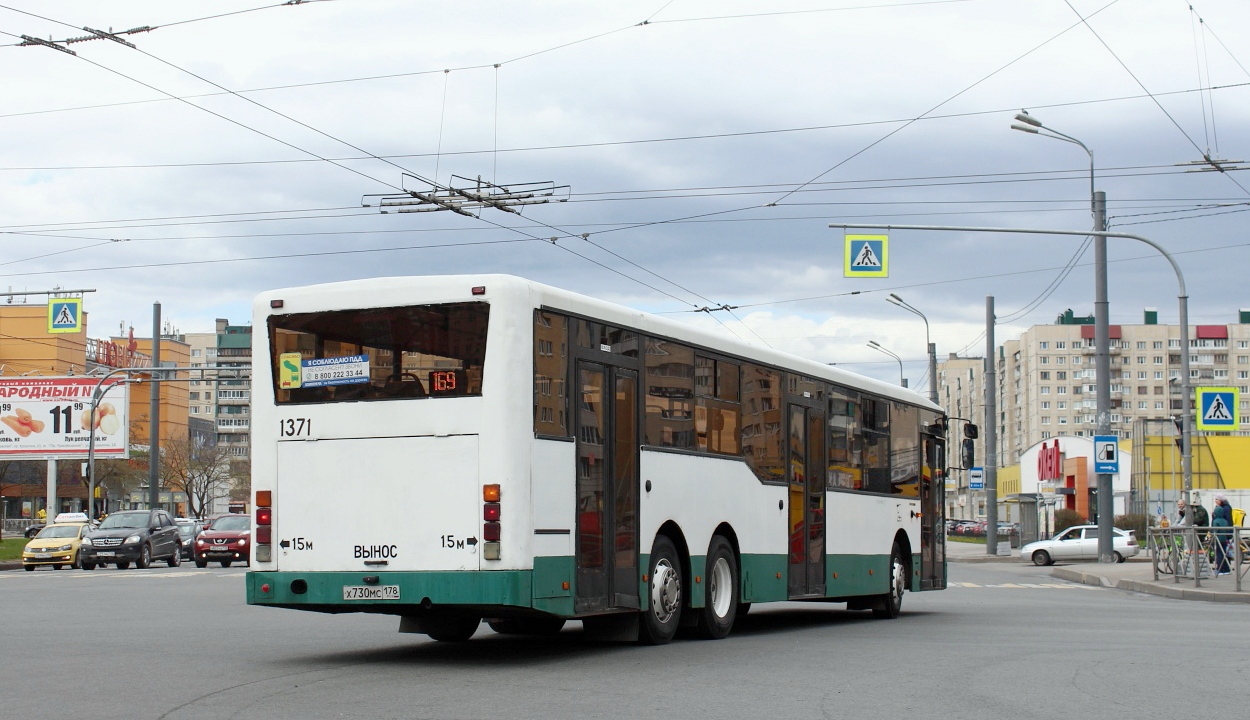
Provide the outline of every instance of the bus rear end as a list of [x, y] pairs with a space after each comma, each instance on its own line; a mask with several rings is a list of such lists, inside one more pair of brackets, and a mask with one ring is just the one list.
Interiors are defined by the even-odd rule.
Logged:
[[[378, 280], [275, 291], [257, 299], [253, 416], [254, 564], [248, 579], [248, 603], [326, 612], [368, 612], [404, 615], [406, 628], [437, 635], [477, 626], [477, 618], [520, 613], [530, 606], [529, 577], [518, 542], [501, 551], [512, 535], [522, 536], [528, 501], [523, 474], [508, 470], [522, 462], [527, 445], [510, 431], [506, 410], [510, 345], [528, 350], [527, 340], [508, 332], [506, 294], [528, 301], [524, 286], [497, 279], [490, 292], [466, 278]], [[512, 533], [502, 535], [501, 508], [511, 509]], [[494, 396], [483, 395], [484, 386], [502, 389]]]

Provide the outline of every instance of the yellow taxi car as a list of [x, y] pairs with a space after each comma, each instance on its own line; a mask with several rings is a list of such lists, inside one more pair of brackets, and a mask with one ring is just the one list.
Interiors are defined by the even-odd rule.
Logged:
[[55, 570], [60, 570], [63, 566], [78, 567], [80, 546], [83, 534], [91, 528], [84, 515], [82, 521], [56, 522], [48, 525], [29, 541], [24, 549], [22, 559], [25, 570], [32, 571], [38, 566], [49, 565]]

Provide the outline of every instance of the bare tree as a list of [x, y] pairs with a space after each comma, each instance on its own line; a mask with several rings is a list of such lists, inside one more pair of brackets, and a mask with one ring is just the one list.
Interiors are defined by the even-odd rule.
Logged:
[[232, 487], [231, 459], [226, 449], [215, 445], [194, 441], [188, 437], [177, 440], [163, 440], [161, 451], [162, 475], [167, 487], [173, 491], [186, 493], [190, 514], [196, 517], [202, 517], [209, 512], [216, 500], [229, 497]]

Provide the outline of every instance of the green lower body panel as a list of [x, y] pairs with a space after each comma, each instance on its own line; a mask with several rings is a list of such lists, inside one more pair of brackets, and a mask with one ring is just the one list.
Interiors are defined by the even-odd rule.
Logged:
[[533, 609], [566, 617], [572, 616], [575, 612], [573, 592], [575, 577], [575, 559], [570, 556], [535, 557], [532, 580]]
[[826, 558], [826, 595], [830, 597], [841, 597], [883, 594], [888, 591], [890, 579], [890, 554], [880, 555], [831, 555]]
[[[254, 571], [247, 574], [247, 600], [248, 604], [333, 612], [411, 613], [426, 600], [435, 607], [463, 606], [471, 608], [526, 611], [530, 609], [565, 617], [575, 617], [575, 561], [573, 557], [535, 557], [533, 570], [487, 571], [378, 572], [374, 583], [365, 583], [366, 572], [280, 572]], [[825, 597], [836, 598], [875, 595], [887, 592], [890, 575], [889, 554], [875, 555], [830, 555], [826, 557]], [[788, 600], [788, 559], [786, 555], [746, 554], [741, 557], [740, 600], [749, 604]], [[690, 607], [700, 608], [704, 606], [705, 557], [697, 556], [690, 558], [691, 576], [687, 596]], [[345, 600], [344, 587], [381, 588], [385, 586], [398, 587], [399, 599]], [[912, 570], [908, 585], [911, 591], [920, 591], [920, 555], [911, 556]], [[638, 577], [642, 610], [649, 608], [649, 584]], [[640, 556], [640, 567], [648, 568], [649, 556]]]
[[741, 587], [740, 596], [742, 602], [759, 602], [782, 601], [788, 599], [787, 574], [788, 570], [786, 555], [743, 554], [740, 559], [741, 571]]

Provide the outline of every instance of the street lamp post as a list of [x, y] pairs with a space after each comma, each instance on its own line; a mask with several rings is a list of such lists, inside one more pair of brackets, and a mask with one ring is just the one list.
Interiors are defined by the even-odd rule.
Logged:
[[1188, 340], [1189, 334], [1187, 289], [1182, 271], [1175, 258], [1156, 242], [1142, 236], [1128, 233], [1101, 231], [1090, 232], [1049, 229], [1003, 228], [964, 226], [912, 225], [861, 224], [831, 224], [830, 228], [850, 229], [848, 228], [978, 232], [987, 233], [1066, 235], [1072, 236], [1089, 235], [1130, 239], [1145, 243], [1161, 253], [1172, 267], [1178, 281], [1178, 318], [1183, 347], [1181, 355], [1182, 420], [1181, 435], [1183, 489], [1187, 497], [1192, 490], [1192, 468], [1191, 441], [1193, 389], [1191, 385]]
[[[1107, 278], [1106, 235], [1094, 235], [1096, 289], [1095, 306], [1096, 436], [1110, 436], [1110, 362], [1109, 313]], [[1105, 194], [1094, 190], [1095, 165], [1092, 151], [1080, 140], [1046, 126], [1039, 120], [1022, 111], [1014, 117], [1018, 122], [1011, 125], [1012, 129], [1030, 133], [1080, 146], [1089, 155], [1091, 211], [1095, 233], [1106, 232], [1105, 211]], [[1113, 530], [1114, 499], [1113, 494], [1113, 475], [1099, 472], [1096, 476], [1098, 524], [1099, 529], [1098, 550], [1100, 562], [1114, 563]]]
[[898, 362], [900, 373], [900, 385], [905, 388], [908, 386], [907, 381], [903, 374], [903, 363], [901, 357], [882, 346], [875, 341], [871, 341], [867, 342], [869, 347], [892, 357]]
[[930, 330], [927, 318], [923, 313], [900, 298], [897, 294], [892, 293], [888, 296], [887, 301], [920, 317], [924, 322], [926, 333], [926, 344], [929, 360], [929, 396], [934, 405], [938, 403], [938, 394], [936, 376], [936, 353], [935, 344], [930, 341]]

